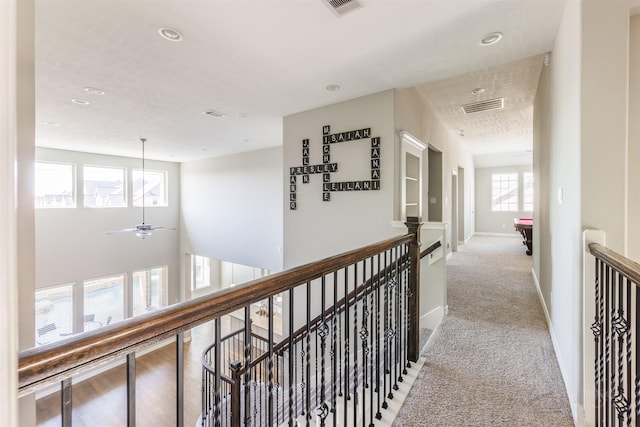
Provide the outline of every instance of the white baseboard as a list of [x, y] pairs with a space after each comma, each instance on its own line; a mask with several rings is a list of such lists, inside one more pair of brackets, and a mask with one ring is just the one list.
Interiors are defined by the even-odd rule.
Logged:
[[563, 360], [555, 333], [549, 313], [543, 297], [538, 279], [534, 269], [532, 267], [531, 271], [536, 288], [545, 316], [553, 346], [559, 366], [569, 401], [573, 419], [576, 426], [580, 426], [579, 421], [579, 405], [576, 399], [577, 394], [575, 394], [567, 380], [568, 377], [566, 368], [563, 363]]
[[426, 328], [432, 330], [434, 330], [437, 325], [441, 322], [445, 314], [445, 310], [442, 306], [438, 306], [427, 313], [421, 316], [419, 322], [420, 328]]
[[503, 237], [522, 238], [522, 235], [521, 235], [516, 232], [508, 233], [504, 233], [484, 232], [476, 232], [475, 231], [474, 236], [484, 236]]

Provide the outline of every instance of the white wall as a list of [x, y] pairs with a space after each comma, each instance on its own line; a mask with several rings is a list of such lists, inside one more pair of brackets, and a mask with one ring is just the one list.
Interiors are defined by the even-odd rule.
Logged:
[[536, 187], [534, 239], [534, 268], [549, 317], [552, 336], [574, 414], [577, 419], [582, 401], [582, 229], [589, 228], [605, 230], [608, 247], [623, 252], [625, 231], [625, 154], [626, 140], [629, 2], [568, 2], [553, 51], [551, 65], [542, 70], [534, 112], [534, 175], [537, 183], [543, 183]]
[[[284, 194], [284, 267], [289, 268], [373, 243], [395, 235], [405, 233], [407, 228], [395, 230], [391, 226], [396, 206], [394, 201], [397, 145], [394, 123], [394, 90], [379, 93], [285, 117], [284, 122], [284, 176], [280, 179]], [[311, 174], [309, 184], [302, 184], [302, 176], [297, 176], [297, 210], [291, 210], [289, 204], [289, 167], [302, 166], [302, 140], [308, 138], [310, 142], [310, 165], [322, 164], [322, 130], [324, 125], [331, 125], [331, 134], [370, 127], [372, 137], [381, 137], [381, 186], [379, 191], [338, 191], [330, 193], [331, 201], [323, 201], [322, 174]], [[371, 144], [369, 138], [356, 141], [331, 144], [331, 162], [338, 163], [339, 170], [330, 177], [333, 182], [370, 179]]]
[[[415, 88], [396, 90], [396, 130], [406, 130], [430, 146], [442, 152], [442, 221], [451, 224], [452, 212], [451, 202], [452, 186], [452, 171], [458, 171], [459, 166], [464, 168], [464, 236], [472, 236], [475, 231], [474, 207], [475, 203], [475, 177], [473, 159], [463, 141], [454, 130], [445, 127], [428, 103], [428, 99], [424, 99]], [[428, 218], [427, 213], [430, 206], [428, 202], [428, 184], [427, 180], [429, 176], [428, 165], [428, 150], [425, 150], [423, 164], [423, 217]], [[450, 241], [451, 233], [450, 225], [447, 230], [447, 241]]]
[[262, 150], [190, 162], [181, 164], [181, 253], [190, 253], [235, 263], [277, 271], [282, 270], [282, 199], [282, 147]]
[[518, 173], [519, 178], [519, 199], [520, 207], [522, 207], [523, 193], [523, 172], [531, 172], [533, 167], [522, 165], [513, 165], [507, 166], [480, 168], [475, 168], [475, 193], [476, 197], [475, 214], [476, 222], [475, 226], [476, 232], [495, 233], [504, 233], [518, 235], [520, 234], [514, 230], [514, 218], [519, 217], [532, 217], [533, 211], [498, 212], [491, 210], [491, 174]]
[[17, 1], [0, 1], [0, 83], [0, 156], [0, 195], [0, 234], [0, 302], [0, 340], [3, 344], [3, 350], [0, 354], [0, 376], [3, 380], [0, 385], [0, 424], [8, 426], [18, 426], [17, 388], [18, 315], [18, 288], [16, 254], [17, 248], [16, 228], [17, 224], [15, 200], [17, 196], [15, 179], [17, 131], [16, 126], [17, 116], [16, 93], [16, 51], [15, 47], [17, 18]]
[[[36, 160], [72, 163], [76, 164], [77, 186], [77, 207], [73, 209], [36, 209], [36, 288], [74, 282], [163, 265], [168, 265], [168, 303], [176, 303], [179, 298], [180, 269], [178, 248], [179, 240], [178, 231], [156, 231], [146, 239], [137, 238], [134, 233], [106, 235], [107, 231], [133, 227], [142, 221], [142, 208], [132, 206], [132, 195], [128, 189], [128, 208], [84, 208], [82, 196], [82, 165], [124, 167], [128, 169], [128, 183], [131, 177], [131, 169], [141, 169], [141, 159], [111, 156], [42, 148], [37, 148]], [[164, 170], [168, 172], [168, 207], [145, 207], [145, 222], [154, 226], [178, 227], [180, 164], [147, 160], [144, 167], [149, 170]]]

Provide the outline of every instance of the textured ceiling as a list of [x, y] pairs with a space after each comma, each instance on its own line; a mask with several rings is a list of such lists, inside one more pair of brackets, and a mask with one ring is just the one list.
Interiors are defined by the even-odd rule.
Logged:
[[[439, 1], [397, 0], [360, 0], [364, 6], [338, 18], [321, 0], [178, 0], [164, 1], [36, 0], [36, 145], [125, 156], [139, 156], [139, 137], [148, 138], [147, 157], [164, 160], [183, 161], [275, 146], [282, 143], [282, 116], [388, 89], [417, 85], [454, 131], [462, 128], [474, 152], [513, 151], [530, 147], [531, 102], [541, 64], [540, 57], [525, 59], [551, 50], [566, 0], [455, 0]], [[485, 86], [487, 95], [504, 96], [508, 107], [502, 113], [480, 113], [472, 119], [459, 117], [459, 102], [469, 97], [470, 86]], [[158, 28], [166, 26], [182, 31], [185, 40], [173, 43], [158, 36]], [[478, 41], [492, 31], [502, 31], [505, 37], [496, 45], [484, 47]], [[202, 114], [206, 110], [216, 110], [228, 116], [219, 120]], [[84, 87], [100, 87], [105, 95], [88, 94]], [[326, 91], [327, 84], [340, 84], [340, 91]], [[72, 97], [90, 101], [89, 105], [73, 104]]]
[[[544, 55], [537, 55], [522, 60], [478, 70], [458, 76], [417, 86], [418, 90], [449, 126], [464, 135], [463, 139], [473, 154], [480, 155], [508, 152], [523, 153], [532, 149], [533, 103], [543, 61]], [[504, 108], [495, 110], [465, 114], [460, 105], [496, 98], [504, 98]], [[478, 94], [470, 93], [474, 88], [482, 88], [485, 92]]]

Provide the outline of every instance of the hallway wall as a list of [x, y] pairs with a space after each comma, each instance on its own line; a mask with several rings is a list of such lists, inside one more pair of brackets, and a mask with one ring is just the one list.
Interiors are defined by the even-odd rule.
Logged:
[[396, 89], [396, 131], [406, 130], [431, 147], [441, 152], [442, 160], [441, 178], [442, 186], [442, 199], [435, 205], [429, 204], [429, 163], [428, 158], [429, 150], [425, 150], [423, 158], [423, 193], [422, 197], [423, 207], [423, 220], [427, 221], [429, 209], [440, 208], [442, 221], [448, 223], [447, 232], [447, 241], [451, 242], [451, 226], [452, 210], [451, 205], [452, 181], [451, 177], [452, 171], [458, 172], [459, 167], [464, 168], [464, 199], [462, 204], [464, 208], [464, 232], [459, 234], [467, 237], [472, 236], [475, 231], [475, 171], [473, 159], [464, 143], [455, 131], [445, 127], [425, 98], [415, 88]]
[[551, 65], [542, 70], [535, 106], [534, 123], [534, 180], [542, 185], [536, 186], [534, 245], [534, 270], [547, 313], [551, 332], [575, 419], [582, 416], [582, 260], [582, 232], [585, 228], [605, 230], [608, 246], [617, 251], [623, 251], [625, 230], [625, 154], [626, 140], [629, 2], [587, 2], [568, 2], [551, 58]]

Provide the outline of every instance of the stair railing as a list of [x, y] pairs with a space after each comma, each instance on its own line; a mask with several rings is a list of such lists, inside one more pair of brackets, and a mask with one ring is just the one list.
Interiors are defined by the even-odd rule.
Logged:
[[640, 410], [640, 318], [637, 311], [640, 301], [640, 265], [597, 243], [588, 244], [590, 253], [595, 257], [595, 306], [595, 314], [591, 329], [595, 343], [595, 352], [593, 364], [595, 392], [593, 396], [585, 396], [585, 399], [593, 399], [595, 405], [594, 426], [624, 426], [637, 425]]
[[[203, 388], [203, 411], [200, 421], [202, 425], [304, 425], [374, 425], [382, 416], [412, 362], [417, 360], [417, 354], [410, 355], [412, 345], [417, 351], [418, 342], [412, 343], [412, 332], [417, 332], [417, 323], [411, 323], [412, 310], [418, 297], [418, 289], [411, 290], [411, 271], [417, 273], [414, 262], [431, 253], [441, 245], [438, 241], [421, 253], [409, 240], [371, 256], [355, 259], [351, 264], [322, 272], [296, 288], [289, 289], [288, 301], [295, 301], [296, 310], [289, 310], [288, 334], [260, 356], [252, 358], [252, 342], [247, 343], [245, 357], [234, 360], [223, 359], [222, 372], [235, 371], [234, 380], [229, 381], [231, 386], [222, 390], [207, 386]], [[217, 369], [211, 362], [217, 359], [211, 354], [227, 345], [223, 339], [203, 352], [203, 383], [208, 385]], [[251, 327], [235, 331], [234, 336], [251, 333]], [[247, 310], [245, 319], [251, 319]]]
[[[266, 378], [261, 386], [266, 404], [259, 407], [251, 406], [251, 399], [244, 399], [245, 414], [258, 413], [265, 424], [272, 425], [282, 416], [276, 409], [286, 383], [297, 384], [286, 389], [289, 395], [287, 414], [310, 420], [312, 407], [322, 411], [326, 420], [328, 410], [336, 410], [337, 398], [341, 396], [345, 409], [351, 400], [357, 409], [370, 408], [364, 404], [368, 387], [380, 390], [375, 412], [382, 408], [401, 379], [404, 367], [418, 358], [418, 303], [420, 222], [416, 217], [406, 221], [410, 233], [256, 280], [189, 301], [184, 302], [45, 345], [19, 352], [18, 395], [22, 396], [56, 383], [61, 383], [62, 426], [72, 425], [72, 377], [123, 356], [127, 362], [127, 424], [135, 426], [136, 352], [172, 337], [176, 337], [176, 426], [184, 426], [184, 331], [214, 319], [215, 344], [221, 341], [220, 317], [244, 309], [246, 319], [250, 318], [249, 308], [253, 304], [267, 299], [269, 310], [265, 355], [267, 366], [265, 372], [250, 372], [251, 360], [255, 357], [249, 348], [245, 348], [242, 375], [244, 384], [252, 384], [252, 378]], [[288, 319], [288, 348], [294, 363], [284, 357], [278, 358], [274, 342], [273, 313], [273, 297], [282, 293], [289, 295], [290, 309], [284, 314]], [[222, 371], [222, 346], [217, 344], [213, 356], [213, 425], [219, 425], [227, 393], [221, 385], [229, 379]], [[335, 306], [332, 319], [323, 314], [315, 327], [310, 320], [328, 310], [330, 300]], [[359, 412], [343, 411], [351, 417], [345, 425], [361, 424]], [[355, 313], [339, 315], [336, 303], [346, 295], [344, 313]], [[310, 393], [312, 377], [315, 382], [329, 385], [315, 388], [316, 394]], [[250, 322], [245, 322], [244, 337], [252, 336]], [[311, 366], [311, 351], [322, 356], [314, 360], [319, 366]], [[301, 302], [307, 308], [301, 319], [297, 315]], [[311, 346], [312, 336], [320, 336], [316, 349]], [[300, 341], [295, 341], [295, 332], [304, 328]], [[383, 363], [372, 362], [373, 351]], [[296, 411], [293, 397], [303, 403]], [[386, 283], [375, 288], [370, 280]], [[245, 396], [252, 396], [250, 388], [245, 387]], [[320, 378], [311, 374], [312, 369], [320, 373]], [[387, 271], [382, 277], [375, 272]], [[348, 297], [354, 291], [355, 300]], [[325, 286], [314, 286], [318, 281]]]

